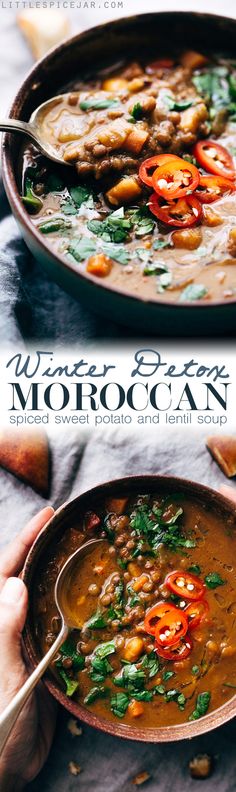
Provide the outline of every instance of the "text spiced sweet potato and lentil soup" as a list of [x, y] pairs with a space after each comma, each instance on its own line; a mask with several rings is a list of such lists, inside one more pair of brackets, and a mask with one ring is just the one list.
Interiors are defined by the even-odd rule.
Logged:
[[175, 301], [226, 300], [236, 295], [236, 134], [236, 64], [226, 59], [210, 60], [202, 54], [189, 51], [175, 59], [167, 58], [147, 63], [137, 62], [96, 75], [85, 82], [78, 83], [42, 117], [43, 136], [73, 168], [63, 169], [45, 162], [29, 146], [24, 155], [23, 180], [23, 202], [32, 216], [32, 220], [53, 249], [78, 268], [122, 291], [147, 299]]
[[149, 728], [176, 724], [197, 719], [217, 708], [236, 693], [236, 582], [233, 561], [235, 550], [235, 525], [233, 520], [189, 497], [172, 492], [168, 495], [144, 495], [109, 499], [104, 506], [100, 505], [80, 518], [77, 525], [68, 529], [57, 544], [49, 549], [40, 566], [35, 587], [34, 618], [37, 640], [43, 653], [51, 645], [60, 629], [60, 621], [54, 600], [54, 586], [59, 570], [70, 554], [86, 540], [95, 536], [103, 539], [78, 562], [64, 596], [77, 629], [72, 631], [54, 661], [53, 671], [66, 694], [102, 718], [115, 721], [119, 719], [125, 724]]

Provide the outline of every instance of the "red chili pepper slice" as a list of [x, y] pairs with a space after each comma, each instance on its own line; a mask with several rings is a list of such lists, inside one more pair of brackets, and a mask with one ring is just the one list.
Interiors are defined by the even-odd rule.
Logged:
[[156, 642], [159, 646], [163, 647], [167, 647], [176, 646], [176, 642], [181, 638], [186, 635], [188, 628], [188, 621], [187, 617], [184, 612], [176, 607], [164, 615], [159, 621], [156, 628], [155, 635]]
[[191, 601], [199, 600], [203, 597], [205, 589], [204, 585], [198, 577], [188, 572], [177, 570], [169, 574], [168, 574], [165, 580], [165, 585], [173, 592], [184, 599], [188, 599]]
[[156, 169], [161, 166], [172, 160], [181, 159], [177, 155], [171, 154], [161, 154], [149, 158], [144, 161], [141, 165], [139, 171], [139, 176], [142, 181], [149, 187], [153, 188], [152, 177]]
[[178, 198], [180, 198], [187, 195], [195, 190], [199, 184], [200, 176], [199, 172], [195, 165], [180, 158], [173, 161], [168, 161], [154, 171], [152, 179], [152, 183], [155, 191], [165, 199], [169, 201]]
[[166, 69], [172, 68], [174, 64], [174, 60], [166, 58], [165, 59], [163, 58], [150, 63], [146, 66], [146, 70], [147, 74], [153, 74], [157, 70], [160, 68], [168, 68]]
[[190, 603], [184, 611], [184, 612], [188, 620], [188, 629], [194, 629], [205, 619], [209, 609], [208, 603], [204, 600], [202, 600]]
[[155, 635], [157, 626], [160, 620], [164, 617], [169, 613], [176, 610], [176, 607], [170, 603], [166, 602], [160, 601], [150, 609], [146, 613], [144, 621], [144, 627], [146, 632], [151, 635]]
[[179, 199], [167, 203], [159, 196], [153, 193], [148, 202], [149, 209], [160, 221], [168, 226], [180, 227], [181, 228], [190, 227], [196, 225], [200, 220], [202, 216], [202, 205], [194, 195], [185, 196], [185, 198]]
[[201, 166], [207, 171], [213, 174], [224, 176], [226, 178], [234, 180], [236, 177], [236, 172], [233, 159], [229, 152], [221, 145], [212, 140], [207, 139], [202, 141], [198, 141], [193, 148], [193, 155]]
[[155, 643], [155, 650], [158, 655], [166, 660], [171, 660], [175, 662], [185, 659], [188, 657], [192, 649], [193, 644], [190, 637], [187, 633], [185, 636], [179, 643], [172, 647], [160, 647], [159, 644]]
[[235, 186], [232, 181], [222, 176], [210, 175], [200, 175], [200, 181], [197, 189], [195, 193], [198, 200], [202, 203], [211, 203], [221, 198], [222, 196], [235, 190]]

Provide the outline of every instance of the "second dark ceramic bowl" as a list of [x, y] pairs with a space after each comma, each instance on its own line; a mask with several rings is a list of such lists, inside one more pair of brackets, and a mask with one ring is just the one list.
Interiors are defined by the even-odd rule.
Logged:
[[[139, 492], [156, 493], [168, 493], [172, 491], [200, 500], [201, 504], [217, 509], [220, 514], [232, 521], [232, 527], [236, 527], [236, 509], [235, 505], [218, 493], [200, 484], [178, 478], [166, 476], [145, 475], [130, 477], [113, 481], [100, 485], [81, 495], [74, 500], [61, 507], [43, 529], [28, 555], [23, 572], [23, 578], [29, 590], [29, 611], [24, 636], [24, 644], [31, 664], [35, 667], [41, 657], [35, 636], [33, 602], [35, 581], [41, 565], [42, 558], [47, 551], [51, 543], [56, 543], [65, 532], [83, 516], [86, 511], [96, 509], [98, 502], [104, 503], [109, 497], [137, 496]], [[48, 674], [44, 679], [46, 685], [52, 695], [72, 714], [89, 725], [105, 732], [128, 739], [147, 742], [170, 742], [193, 737], [209, 731], [221, 725], [236, 716], [236, 695], [221, 707], [198, 720], [185, 723], [179, 725], [146, 729], [133, 727], [100, 718], [90, 710], [68, 698], [59, 687], [56, 681]], [[214, 535], [211, 540], [214, 544]]]
[[[63, 91], [68, 84], [92, 70], [100, 69], [126, 58], [133, 59], [152, 53], [165, 54], [172, 50], [189, 48], [211, 53], [223, 52], [229, 56], [235, 55], [236, 20], [205, 14], [178, 12], [156, 13], [120, 19], [91, 29], [67, 41], [52, 51], [42, 60], [36, 64], [24, 82], [13, 103], [10, 116], [27, 121], [38, 105], [52, 96]], [[85, 302], [90, 309], [124, 325], [129, 325], [146, 334], [167, 335], [223, 335], [235, 330], [236, 308], [236, 297], [220, 302], [162, 303], [152, 300], [144, 301], [140, 287], [140, 294], [124, 293], [108, 282], [102, 281], [80, 270], [79, 265], [68, 262], [53, 252], [44, 237], [33, 225], [20, 199], [17, 177], [21, 143], [19, 136], [8, 135], [3, 138], [3, 169], [4, 183], [12, 210], [19, 224], [26, 243], [34, 255], [46, 269], [50, 278], [54, 279], [64, 288], [80, 300]]]

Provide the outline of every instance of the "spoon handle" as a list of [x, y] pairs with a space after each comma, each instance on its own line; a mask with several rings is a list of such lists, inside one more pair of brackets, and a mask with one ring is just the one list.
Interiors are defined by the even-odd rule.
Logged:
[[63, 624], [62, 628], [54, 643], [21, 688], [17, 693], [12, 700], [0, 715], [0, 755], [1, 755], [7, 740], [22, 709], [37, 683], [40, 679], [52, 660], [62, 644], [68, 636], [69, 630], [67, 626]]
[[34, 140], [36, 139], [36, 132], [32, 125], [26, 122], [21, 121], [13, 118], [8, 119], [0, 120], [0, 131], [9, 132], [19, 132], [23, 134], [28, 136]]

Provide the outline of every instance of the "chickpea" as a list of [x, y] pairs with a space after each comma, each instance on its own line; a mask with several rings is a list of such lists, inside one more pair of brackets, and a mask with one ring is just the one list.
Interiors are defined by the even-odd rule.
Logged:
[[129, 551], [127, 551], [127, 547], [125, 546], [124, 548], [123, 546], [120, 552], [120, 556], [123, 558], [128, 558], [129, 554]]
[[72, 659], [68, 657], [64, 657], [62, 660], [62, 664], [63, 668], [68, 669], [72, 668], [73, 664], [73, 663]]
[[151, 598], [150, 594], [143, 591], [141, 591], [139, 595], [140, 600], [146, 603], [149, 603], [151, 599]]
[[135, 546], [135, 541], [132, 539], [131, 539], [127, 542], [126, 546], [128, 551], [129, 550], [133, 550]]
[[120, 627], [120, 621], [118, 620], [113, 620], [111, 623], [112, 630], [115, 632], [119, 632], [118, 631]]
[[110, 594], [105, 594], [99, 599], [101, 599], [101, 603], [105, 606], [109, 606], [111, 604], [112, 600], [112, 595]]
[[151, 579], [155, 582], [159, 582], [160, 578], [160, 572], [156, 570], [152, 570], [154, 571], [151, 571], [150, 576], [151, 574]]
[[88, 593], [93, 596], [97, 596], [98, 595], [100, 590], [96, 583], [93, 584], [92, 582], [88, 588]]
[[216, 641], [210, 640], [206, 642], [206, 648], [210, 656], [213, 656], [219, 653], [219, 646]]
[[153, 591], [154, 585], [153, 581], [149, 580], [145, 582], [143, 586], [143, 591], [148, 593]]
[[68, 104], [71, 106], [76, 106], [78, 102], [78, 94], [74, 93], [70, 93], [68, 97]]
[[143, 639], [139, 636], [135, 636], [127, 641], [125, 645], [124, 656], [123, 654], [124, 659], [130, 662], [136, 662], [142, 654], [144, 645]]
[[34, 189], [34, 193], [38, 196], [40, 196], [44, 194], [45, 190], [45, 185], [42, 183], [37, 183], [39, 184], [35, 184]]
[[223, 647], [221, 653], [223, 658], [224, 657], [231, 657], [235, 656], [236, 652], [236, 646], [229, 645]]
[[123, 547], [126, 542], [126, 537], [122, 534], [116, 538], [114, 543], [116, 547]]
[[114, 546], [112, 544], [109, 548], [108, 553], [109, 551], [109, 555], [113, 556], [116, 555], [116, 550]]
[[132, 587], [135, 592], [140, 592], [142, 589], [143, 591], [144, 586], [149, 580], [148, 575], [143, 573], [137, 578], [135, 580]]
[[115, 573], [112, 578], [112, 580], [115, 585], [119, 584], [120, 580], [120, 575], [117, 573]]
[[80, 645], [80, 652], [84, 655], [88, 655], [92, 652], [93, 648], [93, 645], [91, 641], [87, 641], [89, 642], [81, 642]]
[[111, 583], [107, 586], [106, 591], [106, 593], [113, 594], [115, 589], [115, 587], [113, 583]]

